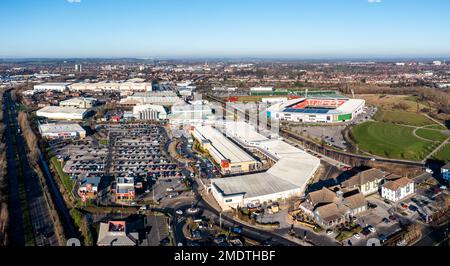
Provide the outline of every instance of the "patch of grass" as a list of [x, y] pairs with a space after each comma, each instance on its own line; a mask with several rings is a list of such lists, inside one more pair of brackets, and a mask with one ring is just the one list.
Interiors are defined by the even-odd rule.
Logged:
[[414, 160], [421, 160], [433, 150], [438, 144], [418, 139], [413, 134], [413, 128], [388, 123], [376, 122], [368, 122], [355, 126], [352, 131], [353, 136], [358, 145], [361, 150], [372, 154], [384, 157], [391, 158]]
[[67, 192], [71, 193], [72, 190], [74, 186], [74, 182], [68, 174], [63, 171], [61, 163], [60, 163], [56, 157], [52, 157], [50, 161], [51, 161], [51, 163], [56, 170], [63, 184], [63, 185]]
[[446, 127], [445, 127], [441, 125], [436, 124], [434, 125], [430, 125], [425, 127], [425, 128], [430, 129], [446, 130]]
[[418, 129], [416, 132], [417, 135], [423, 138], [433, 141], [443, 142], [447, 137], [439, 131], [438, 130], [428, 129]]
[[403, 124], [407, 125], [416, 126], [435, 125], [436, 123], [425, 116], [424, 115], [411, 112], [401, 111], [396, 111], [380, 110], [375, 114], [374, 119], [381, 122], [385, 122], [399, 124]]
[[446, 163], [450, 162], [450, 144], [446, 144], [444, 147], [435, 154], [434, 154], [433, 158], [435, 159], [443, 162]]

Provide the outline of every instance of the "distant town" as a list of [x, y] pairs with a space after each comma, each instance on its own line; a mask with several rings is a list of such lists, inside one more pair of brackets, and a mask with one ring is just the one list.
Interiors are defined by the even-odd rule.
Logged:
[[0, 243], [13, 246], [65, 246], [69, 244], [88, 246], [391, 246], [449, 246], [450, 191], [450, 63], [441, 58], [413, 60], [313, 60], [211, 59], [207, 60], [143, 59], [46, 59], [0, 60], [1, 124], [0, 163]]

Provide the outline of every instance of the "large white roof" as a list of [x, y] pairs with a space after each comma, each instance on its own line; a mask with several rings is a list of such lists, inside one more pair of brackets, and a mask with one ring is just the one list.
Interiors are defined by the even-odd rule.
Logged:
[[358, 108], [365, 104], [365, 100], [359, 99], [350, 99], [336, 109], [339, 113], [344, 114], [348, 113], [352, 113]]
[[67, 114], [77, 114], [81, 115], [87, 112], [87, 109], [83, 109], [72, 107], [53, 106], [47, 106], [37, 111], [40, 113], [45, 113], [62, 114], [60, 113]]
[[210, 141], [212, 146], [226, 159], [228, 159], [233, 163], [247, 162], [256, 160], [220, 132], [214, 128], [210, 126], [201, 126], [196, 128], [197, 132], [201, 134], [204, 138]]
[[44, 133], [55, 133], [74, 132], [85, 132], [85, 131], [80, 125], [75, 123], [73, 124], [57, 124], [51, 123], [49, 124], [41, 124], [39, 127], [41, 132]]
[[213, 179], [212, 181], [225, 195], [240, 194], [245, 193], [245, 197], [250, 197], [266, 195], [296, 189], [304, 190], [309, 180], [313, 176], [320, 165], [320, 160], [304, 151], [278, 139], [268, 139], [256, 132], [255, 128], [247, 123], [239, 122], [228, 122], [225, 127], [228, 136], [238, 138], [240, 142], [244, 142], [266, 154], [270, 157], [278, 161], [267, 172], [263, 173], [237, 176], [229, 178]]

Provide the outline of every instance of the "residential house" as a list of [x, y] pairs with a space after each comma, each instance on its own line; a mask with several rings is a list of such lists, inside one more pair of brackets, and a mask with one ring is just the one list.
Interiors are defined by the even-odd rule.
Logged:
[[450, 181], [450, 162], [448, 163], [441, 168], [442, 179], [443, 178], [445, 180]]
[[385, 177], [389, 174], [387, 173], [375, 168], [373, 168], [368, 170], [360, 172], [342, 183], [342, 187], [349, 189], [358, 188], [361, 193], [365, 196], [372, 194], [377, 193], [379, 189], [379, 186], [384, 177]]
[[106, 223], [100, 223], [100, 227], [98, 235], [97, 246], [134, 246], [138, 245], [139, 236], [138, 232], [132, 232], [131, 228], [128, 228], [125, 221], [110, 221]]
[[414, 193], [414, 182], [411, 180], [405, 177], [401, 177], [401, 178], [394, 180], [389, 181], [385, 183], [382, 185], [381, 196], [386, 199], [395, 202], [399, 201], [410, 195]]
[[313, 218], [316, 223], [323, 228], [330, 228], [350, 220], [355, 216], [366, 210], [367, 210], [367, 202], [362, 194], [356, 189], [344, 191], [340, 191], [335, 192], [328, 188], [325, 188], [308, 194], [305, 200], [300, 204], [300, 208], [304, 213]]

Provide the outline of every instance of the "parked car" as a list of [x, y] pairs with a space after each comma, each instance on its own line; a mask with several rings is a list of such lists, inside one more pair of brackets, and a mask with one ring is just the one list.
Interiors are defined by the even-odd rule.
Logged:
[[388, 224], [390, 222], [388, 218], [383, 218], [382, 221], [383, 223]]
[[376, 229], [371, 225], [370, 225], [367, 227], [368, 229], [371, 233], [375, 233], [376, 231]]
[[326, 231], [327, 236], [328, 235], [329, 235], [333, 234], [333, 230], [329, 229]]
[[357, 239], [361, 239], [361, 235], [359, 233], [355, 233], [354, 235], [353, 233], [353, 237]]
[[388, 240], [388, 239], [384, 234], [380, 234], [378, 237], [378, 238], [382, 243]]
[[394, 215], [390, 215], [389, 218], [389, 220], [393, 221], [397, 220], [397, 217]]
[[408, 208], [412, 211], [414, 212], [419, 210], [418, 209], [415, 205], [411, 204], [410, 204]]
[[372, 208], [373, 209], [379, 207], [375, 204], [370, 202], [367, 203], [368, 208]]

